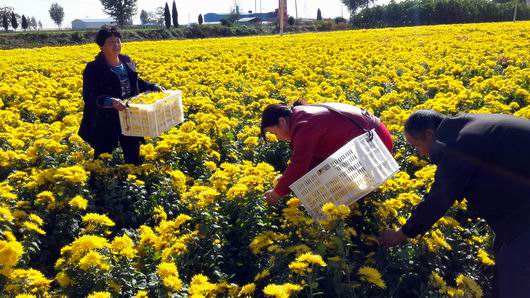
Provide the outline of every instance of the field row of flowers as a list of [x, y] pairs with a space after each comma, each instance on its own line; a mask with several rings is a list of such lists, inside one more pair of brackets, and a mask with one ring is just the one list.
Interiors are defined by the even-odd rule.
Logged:
[[[227, 39], [125, 43], [123, 52], [134, 59], [143, 78], [168, 88], [183, 90], [187, 121], [158, 138], [149, 140], [140, 150], [145, 162], [140, 166], [122, 165], [119, 152], [93, 162], [91, 148], [77, 136], [83, 105], [81, 96], [83, 67], [99, 52], [94, 45], [0, 51], [0, 274], [1, 296], [157, 297], [270, 296], [410, 297], [421, 296], [481, 297], [490, 291], [494, 261], [491, 256], [492, 235], [483, 222], [466, 218], [466, 201], [459, 202], [426, 236], [411, 241], [403, 247], [386, 250], [379, 247], [375, 238], [381, 230], [401, 226], [432, 183], [435, 167], [415, 156], [402, 137], [402, 123], [413, 110], [427, 108], [451, 114], [460, 112], [513, 114], [530, 118], [530, 22], [441, 26]], [[378, 115], [394, 134], [396, 146], [395, 156], [403, 169], [377, 192], [349, 207], [326, 204], [323, 208], [329, 219], [317, 224], [303, 212], [299, 199], [292, 197], [278, 207], [268, 207], [261, 198], [287, 164], [289, 148], [269, 135], [270, 143], [258, 139], [260, 113], [267, 104], [292, 101], [302, 97], [312, 102], [344, 102], [361, 106]]]

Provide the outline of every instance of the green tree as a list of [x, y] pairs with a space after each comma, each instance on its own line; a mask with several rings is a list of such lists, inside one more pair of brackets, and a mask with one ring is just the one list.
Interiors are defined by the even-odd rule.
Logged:
[[317, 20], [321, 21], [322, 19], [322, 13], [320, 8], [318, 8], [317, 13]]
[[25, 32], [28, 29], [29, 25], [27, 18], [24, 16], [26, 15], [22, 15], [21, 23], [21, 27]]
[[103, 6], [105, 13], [114, 18], [118, 25], [121, 27], [132, 24], [132, 17], [136, 14], [137, 8], [137, 0], [100, 0]]
[[8, 31], [9, 27], [9, 24], [8, 19], [6, 14], [5, 14], [3, 15], [2, 16], [2, 25], [5, 31]]
[[198, 19], [198, 24], [201, 25], [202, 25], [204, 21], [203, 18], [202, 14], [199, 14]]
[[2, 20], [3, 22], [4, 17], [6, 18], [8, 22], [8, 26], [9, 26], [12, 13], [14, 13], [14, 9], [11, 7], [0, 7], [0, 17]]
[[165, 25], [168, 30], [171, 26], [171, 17], [169, 7], [167, 3], [168, 2], [166, 2], [164, 10], [164, 13]]
[[173, 27], [174, 26], [176, 29], [179, 25], [178, 18], [178, 13], [175, 1], [173, 1], [172, 12]]
[[11, 25], [14, 30], [16, 30], [17, 29], [19, 24], [18, 23], [17, 17], [15, 13], [13, 11], [11, 14]]
[[354, 14], [358, 11], [357, 10], [368, 7], [368, 5], [374, 2], [374, 0], [342, 0], [343, 3], [350, 11], [351, 16], [356, 15]]
[[64, 19], [64, 9], [57, 3], [53, 3], [50, 8], [49, 11], [50, 16], [51, 18], [58, 27], [60, 28], [62, 23]]

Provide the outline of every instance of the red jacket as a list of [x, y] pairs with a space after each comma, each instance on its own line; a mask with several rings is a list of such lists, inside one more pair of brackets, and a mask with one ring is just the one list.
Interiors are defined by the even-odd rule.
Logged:
[[[364, 131], [345, 116], [323, 107], [307, 105], [303, 105], [293, 108], [293, 112], [290, 118], [290, 130], [292, 155], [290, 163], [275, 187], [275, 192], [283, 197], [290, 192], [289, 186], [327, 158], [352, 139], [364, 133]], [[359, 108], [345, 104], [334, 103], [325, 105], [331, 106], [340, 111], [353, 116], [362, 127], [369, 128], [375, 128], [377, 133], [391, 153], [393, 145], [391, 135], [385, 126], [374, 116], [363, 117]]]

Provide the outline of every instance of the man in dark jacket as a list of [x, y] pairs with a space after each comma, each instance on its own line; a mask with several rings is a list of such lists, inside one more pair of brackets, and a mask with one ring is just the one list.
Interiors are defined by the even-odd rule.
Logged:
[[128, 56], [121, 55], [121, 35], [116, 28], [103, 26], [97, 34], [96, 42], [100, 47], [101, 51], [96, 57], [94, 61], [88, 63], [83, 74], [83, 98], [85, 103], [82, 120], [78, 134], [95, 149], [95, 159], [102, 153], [111, 153], [120, 144], [124, 153], [124, 159], [126, 163], [139, 164], [139, 147], [144, 138], [126, 136], [122, 135], [118, 111], [125, 109], [126, 107], [122, 100], [135, 96], [142, 92], [164, 90], [160, 86], [149, 83], [139, 78], [135, 65]]
[[398, 231], [386, 231], [380, 237], [381, 244], [387, 247], [397, 245], [405, 240], [425, 233], [443, 216], [456, 200], [467, 198], [469, 210], [486, 221], [495, 233], [496, 277], [496, 296], [505, 297], [529, 297], [530, 293], [530, 121], [506, 115], [465, 115], [454, 117], [447, 117], [431, 110], [422, 110], [412, 114], [405, 124], [405, 134], [407, 141], [423, 155], [428, 156], [437, 167], [435, 179], [430, 191], [416, 208], [407, 223]]

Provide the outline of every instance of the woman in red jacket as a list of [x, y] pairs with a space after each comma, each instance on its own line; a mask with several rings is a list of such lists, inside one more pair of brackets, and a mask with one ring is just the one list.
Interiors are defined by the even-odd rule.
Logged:
[[273, 190], [266, 192], [265, 197], [269, 204], [277, 204], [278, 200], [290, 192], [289, 186], [327, 158], [349, 141], [373, 128], [391, 153], [393, 145], [391, 134], [378, 118], [354, 106], [338, 103], [331, 103], [315, 105], [306, 105], [301, 102], [296, 102], [293, 107], [277, 104], [270, 105], [262, 112], [261, 132], [263, 137], [266, 132], [274, 134], [280, 140], [290, 142], [292, 154], [289, 165]]

